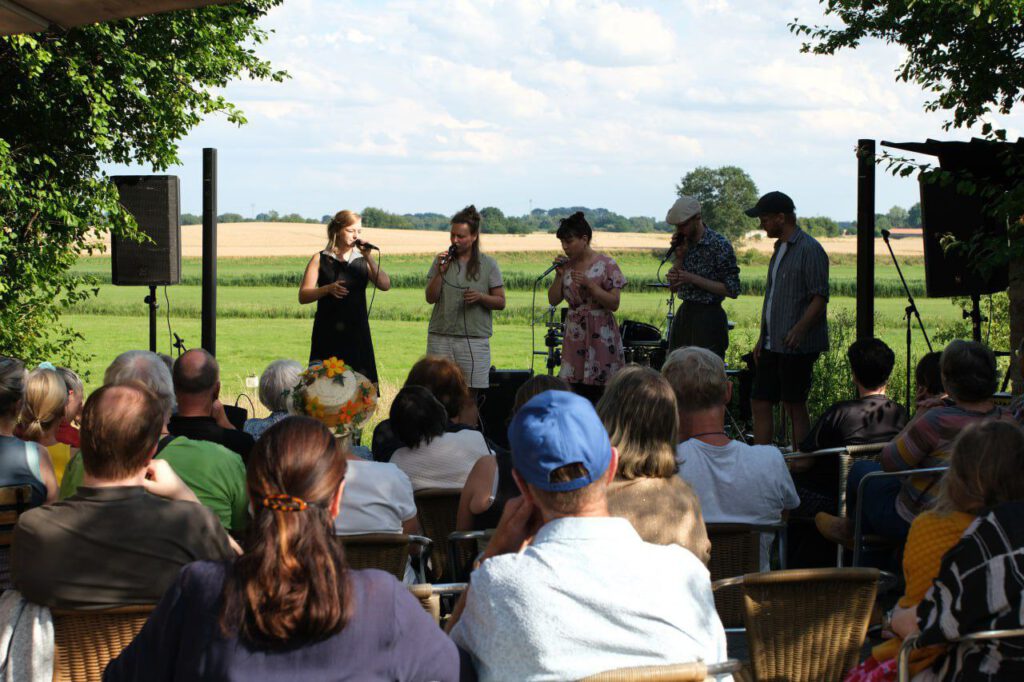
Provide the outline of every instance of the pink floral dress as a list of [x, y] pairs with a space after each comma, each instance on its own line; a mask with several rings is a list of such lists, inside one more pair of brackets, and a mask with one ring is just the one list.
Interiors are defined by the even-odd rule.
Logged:
[[[591, 385], [605, 385], [616, 372], [625, 365], [619, 328], [612, 312], [598, 305], [589, 293], [572, 284], [570, 271], [567, 267], [563, 277], [563, 290], [569, 309], [566, 317], [560, 377], [570, 382]], [[588, 279], [596, 281], [603, 290], [622, 289], [628, 282], [616, 262], [611, 258], [599, 253], [585, 273]]]

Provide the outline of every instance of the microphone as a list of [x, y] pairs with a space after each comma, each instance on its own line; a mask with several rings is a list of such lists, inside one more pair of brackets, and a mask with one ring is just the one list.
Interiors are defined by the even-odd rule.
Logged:
[[678, 243], [674, 242], [672, 244], [663, 257], [660, 262], [660, 264], [664, 264], [666, 262], [671, 258], [678, 246]]
[[355, 240], [355, 245], [359, 250], [366, 249], [375, 250], [380, 251], [379, 247], [371, 243], [364, 241], [360, 239]]
[[446, 263], [451, 262], [456, 256], [457, 252], [457, 248], [454, 244], [449, 247], [446, 255], [443, 260]]
[[889, 230], [883, 229], [882, 228], [881, 233], [881, 234], [884, 240], [887, 242], [891, 234]]
[[560, 267], [568, 262], [568, 259], [564, 257], [558, 257], [553, 261], [551, 266], [540, 275], [540, 278], [544, 278], [553, 271]]

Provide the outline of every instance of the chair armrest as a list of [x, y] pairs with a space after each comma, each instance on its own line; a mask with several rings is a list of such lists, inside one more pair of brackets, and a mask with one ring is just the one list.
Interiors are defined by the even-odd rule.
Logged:
[[414, 535], [408, 535], [410, 544], [415, 544], [421, 546], [424, 552], [428, 553], [431, 549], [433, 542], [431, 539], [425, 536], [412, 534]]
[[786, 461], [797, 460], [829, 456], [836, 456], [848, 452], [848, 447], [841, 447], [825, 448], [809, 452], [803, 452], [799, 451], [786, 453], [783, 455]]
[[730, 658], [723, 662], [706, 665], [707, 676], [714, 676], [731, 673], [736, 673], [741, 671], [743, 667], [743, 663], [739, 660]]
[[1009, 630], [992, 630], [966, 634], [955, 641], [958, 643], [971, 643], [971, 642], [1024, 637], [1024, 629], [1011, 629]]
[[919, 635], [915, 633], [904, 639], [897, 656], [897, 678], [898, 682], [910, 682], [910, 677], [909, 665], [910, 655], [915, 648]]
[[494, 535], [495, 529], [489, 529], [485, 530], [463, 531], [456, 531], [449, 533], [448, 538], [449, 541], [475, 540], [487, 539]]
[[889, 443], [872, 443], [870, 444], [864, 444], [850, 445], [845, 448], [846, 452], [851, 455], [856, 455], [871, 454], [881, 452]]
[[721, 579], [712, 582], [712, 588], [713, 592], [718, 590], [721, 588], [742, 585], [745, 579], [745, 576], [735, 576]]

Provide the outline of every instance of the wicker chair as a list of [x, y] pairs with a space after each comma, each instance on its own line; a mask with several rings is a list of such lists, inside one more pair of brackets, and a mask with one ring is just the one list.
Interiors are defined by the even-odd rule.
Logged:
[[688, 663], [623, 668], [602, 672], [583, 678], [582, 682], [702, 682], [717, 675], [740, 672], [743, 666], [738, 660], [730, 659], [726, 662], [714, 664], [706, 664], [700, 661]]
[[422, 529], [425, 535], [433, 541], [432, 559], [433, 563], [431, 578], [435, 581], [450, 581], [452, 576], [448, 566], [449, 549], [448, 544], [448, 536], [455, 531], [459, 500], [461, 489], [439, 489], [434, 488], [415, 491], [414, 496]]
[[19, 515], [29, 507], [32, 491], [31, 486], [27, 485], [0, 487], [0, 508], [6, 508], [0, 514], [0, 548], [10, 548], [13, 534], [13, 527], [17, 521]]
[[409, 586], [409, 590], [419, 601], [424, 610], [433, 617], [436, 623], [440, 626], [442, 619], [441, 598], [458, 596], [467, 589], [467, 583], [452, 583], [448, 584], [417, 584]]
[[475, 560], [485, 549], [494, 533], [494, 529], [472, 531], [456, 531], [449, 534], [448, 539], [449, 564], [454, 580], [461, 582], [467, 582], [472, 569], [472, 565]]
[[99, 682], [109, 661], [116, 657], [134, 638], [142, 628], [153, 609], [154, 605], [137, 605], [105, 610], [82, 611], [51, 609], [54, 627], [54, 682]]
[[[763, 532], [777, 533], [781, 526], [765, 526], [746, 524], [718, 523], [707, 523], [706, 527], [711, 546], [711, 550], [708, 568], [713, 582], [727, 578], [760, 572], [760, 537]], [[738, 589], [723, 585], [724, 589], [714, 592], [716, 609], [724, 627], [732, 631], [742, 630], [744, 609], [742, 592]]]
[[[401, 581], [404, 579], [412, 545], [419, 545], [424, 549], [423, 556], [428, 556], [431, 542], [428, 538], [417, 535], [407, 535], [399, 533], [369, 533], [354, 535], [340, 535], [335, 537], [344, 545], [346, 559], [351, 569], [360, 569], [375, 568], [389, 572]], [[421, 569], [419, 579], [425, 582]]]
[[857, 663], [875, 599], [880, 572], [869, 568], [779, 570], [778, 571], [748, 575], [722, 582], [743, 585], [748, 646], [754, 677], [760, 682], [812, 682], [841, 679], [847, 671]]
[[[986, 641], [1020, 638], [1024, 638], [1024, 629], [1016, 629], [1012, 630], [992, 630], [967, 634], [954, 641], [955, 643], [964, 644]], [[914, 634], [906, 638], [903, 643], [897, 657], [898, 673], [898, 682], [910, 682], [911, 678], [910, 671], [910, 654], [917, 646], [918, 635]]]

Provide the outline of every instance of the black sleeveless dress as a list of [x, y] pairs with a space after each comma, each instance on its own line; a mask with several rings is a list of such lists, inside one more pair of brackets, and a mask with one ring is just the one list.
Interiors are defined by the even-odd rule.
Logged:
[[330, 251], [321, 251], [317, 284], [318, 288], [339, 280], [348, 290], [348, 294], [340, 299], [328, 295], [318, 299], [311, 339], [310, 362], [336, 357], [344, 361], [346, 365], [365, 376], [372, 382], [377, 383], [378, 377], [367, 312], [366, 290], [369, 279], [368, 265], [363, 257], [357, 253], [349, 263], [337, 259]]

